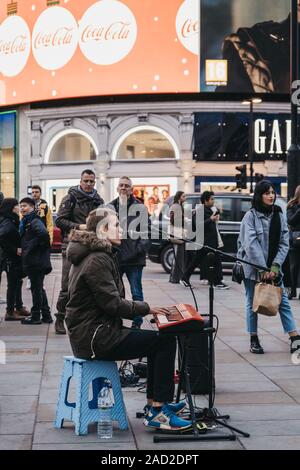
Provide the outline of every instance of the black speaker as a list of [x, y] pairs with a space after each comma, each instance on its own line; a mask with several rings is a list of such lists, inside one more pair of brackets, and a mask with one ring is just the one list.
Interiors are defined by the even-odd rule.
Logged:
[[[209, 385], [208, 362], [208, 336], [205, 334], [194, 333], [194, 334], [189, 335], [185, 341], [186, 363], [188, 368], [190, 379], [191, 390], [192, 394], [197, 394], [202, 395], [209, 393]], [[183, 389], [185, 393], [186, 391], [185, 384], [183, 381]]]

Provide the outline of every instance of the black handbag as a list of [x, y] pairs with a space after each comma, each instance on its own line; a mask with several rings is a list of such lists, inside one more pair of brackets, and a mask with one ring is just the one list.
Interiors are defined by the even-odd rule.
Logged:
[[242, 263], [238, 262], [236, 262], [232, 270], [232, 281], [237, 283], [240, 284], [244, 281], [245, 277], [244, 271]]

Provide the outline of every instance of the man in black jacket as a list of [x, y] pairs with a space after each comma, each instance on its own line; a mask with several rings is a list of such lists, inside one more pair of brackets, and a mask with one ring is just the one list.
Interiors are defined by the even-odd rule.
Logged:
[[[212, 211], [215, 203], [214, 198], [214, 193], [210, 191], [205, 191], [201, 196], [201, 202], [204, 206], [204, 245], [209, 246], [215, 249], [219, 248], [220, 242], [217, 224], [220, 218], [218, 211]], [[207, 249], [203, 248], [195, 252], [195, 256], [191, 257], [191, 261], [189, 263], [184, 276], [180, 283], [187, 287], [189, 286], [190, 277], [193, 273], [195, 268], [199, 266], [205, 271], [206, 269], [206, 256], [210, 251]], [[215, 256], [215, 271], [214, 284], [216, 288], [224, 290], [229, 288], [223, 281], [221, 259], [217, 253]], [[197, 219], [196, 214], [193, 214], [193, 230], [196, 231], [195, 222]]]
[[82, 230], [86, 230], [86, 220], [91, 211], [97, 208], [104, 203], [103, 199], [100, 197], [95, 188], [96, 178], [94, 172], [87, 169], [82, 172], [81, 177], [80, 184], [69, 189], [67, 196], [64, 197], [59, 208], [58, 215], [56, 222], [57, 227], [61, 229], [63, 237], [62, 250], [62, 269], [61, 290], [57, 302], [57, 310], [55, 326], [55, 332], [58, 334], [66, 334], [64, 323], [66, 305], [68, 300], [68, 281], [71, 264], [66, 257], [66, 251], [68, 244], [68, 238], [69, 234], [72, 229]]
[[41, 324], [41, 313], [43, 323], [52, 323], [52, 321], [46, 293], [43, 287], [44, 279], [45, 275], [50, 273], [52, 269], [50, 258], [50, 239], [48, 231], [40, 218], [35, 211], [35, 201], [28, 196], [20, 201], [20, 210], [23, 217], [19, 227], [21, 239], [22, 259], [22, 263], [23, 273], [29, 277], [31, 285], [32, 299], [33, 305], [31, 311], [31, 316], [22, 320], [20, 323], [34, 325]]
[[[118, 215], [123, 232], [123, 239], [120, 247], [119, 260], [121, 275], [126, 274], [130, 287], [133, 301], [144, 301], [142, 285], [142, 276], [143, 268], [146, 264], [146, 255], [150, 245], [148, 237], [149, 220], [146, 206], [132, 196], [132, 182], [130, 178], [126, 176], [120, 178], [117, 190], [120, 196], [109, 203]], [[133, 328], [140, 328], [144, 319], [140, 315], [134, 318], [132, 325]], [[138, 217], [141, 217], [142, 224], [138, 224], [132, 231], [131, 226]], [[142, 236], [138, 234], [142, 232]]]

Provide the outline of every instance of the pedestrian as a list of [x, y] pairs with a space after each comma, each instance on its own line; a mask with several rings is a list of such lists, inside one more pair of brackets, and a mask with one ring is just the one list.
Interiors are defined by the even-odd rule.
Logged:
[[66, 257], [66, 251], [68, 244], [68, 238], [69, 234], [72, 229], [86, 230], [86, 219], [91, 211], [105, 203], [99, 195], [95, 188], [96, 180], [95, 174], [92, 170], [86, 169], [81, 173], [81, 177], [79, 185], [70, 188], [67, 195], [63, 199], [60, 205], [55, 225], [61, 229], [63, 238], [62, 245], [62, 269], [61, 288], [56, 307], [57, 309], [55, 325], [55, 330], [56, 334], [66, 334], [64, 323], [65, 313], [65, 309], [68, 298], [68, 278], [71, 264]]
[[[218, 210], [215, 210], [215, 204], [214, 193], [210, 191], [205, 191], [201, 196], [201, 202], [204, 207], [202, 208], [204, 221], [204, 244], [206, 247], [210, 247], [214, 249], [218, 249], [222, 243], [218, 229], [218, 223], [220, 219], [220, 215]], [[188, 288], [190, 281], [190, 277], [196, 267], [200, 267], [202, 280], [206, 280], [208, 278], [207, 273], [207, 268], [206, 263], [207, 255], [210, 251], [209, 248], [202, 248], [195, 252], [195, 256], [191, 257], [184, 275], [182, 279], [181, 284]], [[221, 259], [219, 254], [215, 252], [215, 263], [214, 286], [217, 289], [224, 290], [229, 289], [229, 286], [223, 282], [222, 265]], [[198, 207], [193, 215], [193, 232], [197, 230], [196, 224]]]
[[38, 185], [33, 185], [32, 188], [32, 198], [35, 202], [35, 209], [48, 231], [50, 238], [50, 243], [52, 246], [53, 238], [53, 229], [54, 231], [53, 222], [53, 217], [51, 209], [48, 204], [47, 201], [41, 198], [42, 190], [41, 192], [41, 187]]
[[[3, 255], [1, 247], [0, 248], [0, 286], [1, 284], [1, 280], [3, 269], [2, 265], [3, 265], [2, 261], [3, 257]], [[2, 192], [0, 190], [0, 207], [4, 199], [4, 196]], [[6, 304], [6, 299], [4, 299], [1, 295], [0, 297], [0, 304]]]
[[290, 250], [289, 254], [290, 260], [291, 284], [291, 291], [289, 297], [291, 299], [297, 296], [297, 291], [298, 281], [300, 269], [300, 186], [297, 186], [294, 197], [289, 201], [287, 208], [287, 220], [290, 230]]
[[[143, 301], [142, 275], [146, 262], [146, 255], [150, 245], [148, 236], [149, 222], [147, 207], [134, 197], [132, 193], [133, 187], [131, 179], [124, 175], [119, 181], [117, 189], [119, 197], [110, 202], [109, 207], [113, 208], [119, 217], [121, 227], [124, 233], [119, 252], [119, 263], [122, 277], [125, 273], [131, 288], [132, 300]], [[132, 322], [132, 328], [140, 328], [143, 321], [142, 317], [137, 315]], [[134, 233], [130, 232], [130, 228], [140, 216], [141, 218], [143, 227], [138, 224], [135, 228]], [[140, 232], [144, 234], [140, 236]]]
[[28, 276], [31, 284], [32, 301], [31, 316], [25, 319], [21, 320], [21, 324], [32, 325], [37, 325], [43, 323], [52, 323], [52, 319], [45, 289], [43, 287], [45, 275], [49, 274], [52, 270], [50, 258], [50, 239], [49, 234], [45, 226], [35, 210], [35, 201], [29, 197], [25, 197], [20, 202], [20, 209], [22, 217], [19, 228], [21, 237], [22, 263], [23, 273]]
[[185, 229], [186, 222], [184, 214], [184, 204], [186, 200], [186, 195], [183, 191], [179, 191], [175, 194], [173, 203], [170, 209], [170, 221], [169, 230], [170, 240], [172, 244], [174, 256], [169, 280], [170, 283], [178, 284], [182, 278], [184, 274], [185, 270], [186, 248], [184, 240], [186, 233], [186, 227]]
[[0, 244], [2, 251], [2, 257], [3, 269], [7, 274], [6, 312], [5, 321], [19, 321], [30, 315], [27, 309], [23, 306], [22, 295], [22, 279], [21, 242], [19, 231], [19, 204], [16, 198], [6, 198], [2, 203], [0, 209]]
[[134, 319], [137, 315], [141, 317], [155, 313], [165, 314], [164, 309], [151, 309], [145, 301], [130, 301], [125, 299], [125, 290], [119, 270], [115, 249], [121, 246], [122, 233], [116, 213], [109, 209], [101, 208], [92, 212], [87, 219], [87, 232], [74, 230], [71, 234], [67, 254], [68, 258], [73, 265], [70, 276], [66, 321], [70, 341], [74, 356], [88, 360], [92, 359], [114, 361], [130, 360], [147, 356], [147, 403], [145, 410], [147, 414], [144, 423], [149, 428], [169, 430], [188, 428], [192, 423], [176, 415], [185, 408], [185, 402], [172, 404], [174, 393], [174, 376], [176, 349], [176, 338], [171, 335], [159, 335], [157, 331], [125, 328], [122, 319]]
[[264, 350], [260, 343], [258, 336], [258, 315], [253, 312], [253, 306], [255, 284], [261, 280], [272, 282], [282, 287], [282, 300], [279, 308], [279, 312], [283, 328], [285, 333], [289, 334], [291, 342], [290, 353], [295, 352], [300, 346], [300, 337], [297, 332], [296, 325], [282, 281], [282, 266], [288, 254], [289, 248], [289, 236], [287, 223], [281, 208], [275, 204], [276, 200], [276, 195], [275, 190], [271, 182], [263, 180], [256, 187], [252, 202], [252, 207], [246, 214], [242, 220], [238, 242], [238, 257], [244, 260], [263, 267], [268, 268], [272, 271], [260, 273], [252, 266], [244, 265], [244, 269], [245, 281], [247, 330], [250, 336], [250, 352], [257, 354], [263, 354]]

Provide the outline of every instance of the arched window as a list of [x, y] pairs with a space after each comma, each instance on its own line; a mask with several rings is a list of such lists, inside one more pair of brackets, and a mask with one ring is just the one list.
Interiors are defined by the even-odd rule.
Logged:
[[56, 136], [49, 145], [45, 160], [50, 163], [59, 162], [66, 162], [84, 161], [95, 160], [97, 151], [96, 147], [88, 135], [81, 131], [74, 130], [72, 131], [64, 131]]
[[116, 151], [113, 159], [120, 160], [141, 160], [148, 159], [146, 160], [157, 159], [173, 159], [177, 158], [176, 151], [176, 144], [172, 140], [164, 131], [146, 126], [140, 127], [129, 131], [120, 139], [116, 147]]

